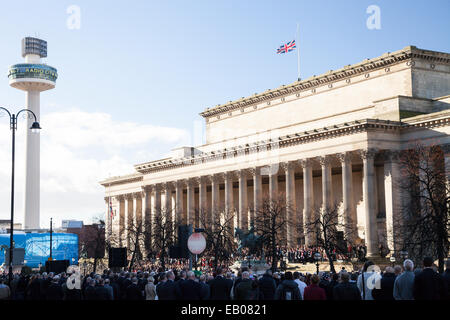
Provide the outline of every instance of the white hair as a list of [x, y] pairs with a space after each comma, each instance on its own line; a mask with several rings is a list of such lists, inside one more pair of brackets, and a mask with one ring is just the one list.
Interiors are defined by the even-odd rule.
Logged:
[[412, 271], [414, 268], [414, 264], [412, 260], [408, 259], [406, 259], [403, 264], [403, 268], [404, 266], [405, 270]]

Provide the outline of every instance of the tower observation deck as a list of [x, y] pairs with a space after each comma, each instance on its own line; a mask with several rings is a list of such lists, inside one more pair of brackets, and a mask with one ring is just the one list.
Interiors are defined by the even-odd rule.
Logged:
[[[22, 55], [25, 59], [25, 63], [16, 64], [11, 66], [8, 73], [9, 83], [11, 87], [25, 91], [26, 95], [26, 99], [25, 103], [26, 107], [35, 113], [38, 123], [40, 120], [40, 92], [53, 89], [55, 86], [58, 75], [56, 69], [48, 65], [41, 62], [41, 58], [47, 57], [47, 42], [38, 38], [26, 37], [22, 41]], [[26, 144], [26, 162], [24, 204], [24, 229], [38, 229], [40, 226], [40, 138], [38, 134], [33, 134], [27, 129]], [[28, 118], [27, 122], [27, 127], [31, 127], [33, 119]]]

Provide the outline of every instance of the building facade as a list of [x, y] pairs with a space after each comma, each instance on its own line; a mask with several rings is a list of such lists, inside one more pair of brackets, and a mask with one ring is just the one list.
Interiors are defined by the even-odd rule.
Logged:
[[199, 225], [199, 213], [210, 212], [213, 218], [222, 209], [236, 212], [235, 227], [248, 228], [264, 199], [277, 199], [282, 196], [290, 210], [286, 210], [290, 222], [285, 229], [289, 245], [314, 245], [314, 238], [301, 227], [311, 220], [317, 209], [337, 205], [343, 222], [352, 225], [358, 237], [367, 247], [367, 256], [377, 256], [380, 242], [393, 252], [397, 250], [395, 236], [396, 220], [408, 199], [397, 184], [401, 178], [398, 156], [416, 140], [425, 145], [442, 145], [445, 155], [445, 167], [450, 166], [447, 156], [450, 127], [450, 54], [419, 49], [412, 45], [401, 50], [294, 83], [210, 108], [201, 113], [206, 122], [206, 141], [204, 145], [174, 149], [170, 157], [135, 165], [136, 172], [129, 175], [110, 178], [101, 182], [105, 189], [107, 235], [119, 235], [125, 242], [127, 226], [132, 221], [149, 221], [164, 207], [174, 221]]

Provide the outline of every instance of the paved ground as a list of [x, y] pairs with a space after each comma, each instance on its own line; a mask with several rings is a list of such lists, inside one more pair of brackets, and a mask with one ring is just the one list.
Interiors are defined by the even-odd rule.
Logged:
[[[288, 271], [298, 271], [303, 273], [307, 272], [311, 273], [315, 273], [317, 269], [315, 263], [299, 264], [301, 263], [289, 263], [288, 266]], [[336, 271], [339, 272], [344, 266], [347, 271], [350, 271], [359, 270], [360, 266], [359, 264], [355, 264], [342, 262], [335, 262], [334, 265]], [[330, 271], [330, 267], [328, 262], [323, 262], [319, 263], [319, 271]]]

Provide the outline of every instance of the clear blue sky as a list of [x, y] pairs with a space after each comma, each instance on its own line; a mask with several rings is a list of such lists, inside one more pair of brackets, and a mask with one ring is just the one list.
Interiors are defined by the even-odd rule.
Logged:
[[[83, 1], [1, 1], [0, 6], [0, 27], [2, 38], [0, 54], [0, 68], [5, 76], [0, 83], [0, 104], [13, 108], [24, 104], [24, 93], [9, 87], [6, 75], [8, 66], [22, 61], [20, 41], [25, 35], [38, 36], [48, 41], [48, 63], [58, 69], [57, 89], [41, 94], [41, 115], [75, 109], [86, 114], [108, 114], [117, 128], [123, 122], [131, 122], [133, 126], [144, 125], [160, 126], [192, 131], [193, 121], [201, 119], [198, 113], [209, 107], [295, 81], [297, 77], [296, 52], [277, 56], [275, 48], [295, 37], [297, 21], [300, 25], [301, 78], [316, 75], [411, 45], [426, 49], [450, 52], [450, 0], [413, 1], [348, 0], [344, 1], [249, 1]], [[120, 156], [123, 161], [131, 165], [148, 157], [158, 157], [181, 141], [176, 137], [172, 142], [142, 145]], [[365, 10], [371, 4], [381, 8], [381, 30], [370, 30], [365, 26], [368, 15]], [[70, 30], [66, 24], [69, 15], [66, 11], [71, 4], [81, 8], [81, 29]], [[78, 209], [86, 216], [104, 210], [101, 188], [96, 187], [95, 200], [91, 198], [92, 205]], [[80, 159], [101, 158], [104, 153], [95, 147], [83, 150], [67, 149], [78, 153], [70, 157]], [[43, 199], [43, 211], [56, 212], [59, 208], [51, 208], [50, 201]], [[0, 178], [0, 185], [8, 185], [10, 176], [5, 172]], [[9, 188], [0, 189], [0, 200], [7, 200]], [[64, 201], [71, 203], [83, 203], [83, 199], [66, 197]], [[0, 218], [6, 218], [9, 207], [0, 208]], [[0, 166], [9, 167], [9, 162], [0, 158]], [[61, 197], [71, 192], [61, 188]]]
[[[49, 42], [48, 63], [59, 69], [58, 89], [43, 95], [42, 103], [53, 103], [57, 105], [74, 105], [88, 111], [106, 111], [122, 119], [190, 128], [192, 121], [204, 108], [296, 81], [296, 54], [282, 55], [274, 54], [277, 47], [295, 36], [297, 21], [302, 25], [300, 42], [302, 79], [404, 47], [411, 44], [423, 48], [450, 52], [450, 1], [363, 1], [279, 1], [98, 1], [43, 1], [6, 1], [0, 3], [0, 28], [2, 36], [2, 49], [0, 53], [0, 65], [6, 73], [8, 65], [20, 61], [20, 40], [23, 36], [37, 34]], [[366, 7], [376, 3], [381, 9], [381, 30], [367, 30], [366, 25]], [[9, 88], [5, 76], [4, 85], [0, 85], [1, 104], [16, 105], [24, 100], [21, 93]], [[74, 4], [81, 8], [81, 30], [70, 30], [66, 27], [67, 7]]]

